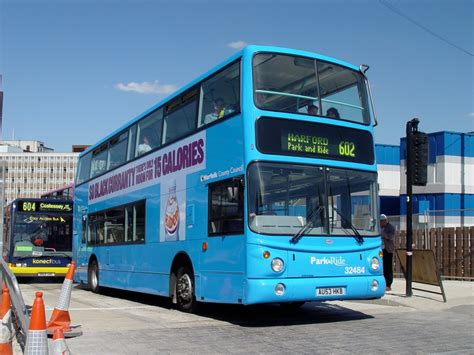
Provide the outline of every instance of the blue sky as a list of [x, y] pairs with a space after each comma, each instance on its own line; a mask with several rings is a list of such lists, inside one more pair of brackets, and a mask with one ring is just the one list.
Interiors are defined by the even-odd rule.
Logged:
[[27, 139], [42, 140], [58, 151], [70, 151], [71, 144], [91, 144], [156, 103], [173, 90], [187, 83], [234, 53], [242, 43], [272, 45], [302, 49], [327, 55], [356, 64], [365, 63], [371, 66], [368, 74], [371, 81], [379, 123], [375, 139], [377, 143], [397, 144], [405, 131], [405, 122], [413, 117], [420, 117], [420, 129], [429, 132], [444, 130], [464, 132], [474, 131], [474, 57], [444, 42], [380, 3], [384, 1], [443, 38], [469, 52], [474, 53], [474, 0], [347, 0], [198, 1], [66, 0], [43, 1], [0, 0], [0, 72], [3, 76], [4, 104], [3, 121], [3, 139]]

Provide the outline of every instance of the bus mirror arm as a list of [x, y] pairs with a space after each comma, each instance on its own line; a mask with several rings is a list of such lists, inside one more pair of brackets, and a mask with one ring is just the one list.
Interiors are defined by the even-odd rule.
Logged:
[[367, 72], [370, 67], [369, 66], [365, 64], [361, 64], [359, 68], [361, 73], [363, 76], [365, 80], [368, 91], [368, 93], [372, 110], [373, 114], [374, 122], [373, 127], [377, 126], [378, 124], [378, 122], [376, 116], [375, 107], [373, 102], [371, 90], [370, 83], [365, 73]]
[[239, 190], [243, 188], [243, 178], [240, 177], [232, 179], [232, 185], [228, 187], [227, 186], [227, 190], [229, 201], [234, 202], [240, 202]]

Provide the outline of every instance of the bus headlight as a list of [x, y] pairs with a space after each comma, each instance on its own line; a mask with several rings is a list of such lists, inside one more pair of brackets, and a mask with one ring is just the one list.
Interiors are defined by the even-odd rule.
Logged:
[[275, 287], [275, 294], [278, 296], [283, 296], [285, 292], [286, 287], [285, 286], [283, 283], [278, 283]]
[[379, 269], [380, 265], [380, 261], [377, 259], [379, 258], [373, 257], [370, 262], [370, 266], [373, 271], [375, 271]]
[[284, 262], [281, 258], [275, 257], [277, 258], [272, 259], [271, 263], [271, 267], [273, 271], [278, 273], [282, 271], [284, 267]]

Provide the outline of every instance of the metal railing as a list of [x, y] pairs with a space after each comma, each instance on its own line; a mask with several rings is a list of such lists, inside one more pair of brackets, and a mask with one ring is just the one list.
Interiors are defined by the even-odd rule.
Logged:
[[29, 328], [29, 312], [24, 302], [23, 297], [16, 278], [4, 260], [0, 258], [0, 283], [4, 281], [9, 289], [12, 307], [12, 320], [17, 340], [23, 352], [25, 346], [27, 333]]

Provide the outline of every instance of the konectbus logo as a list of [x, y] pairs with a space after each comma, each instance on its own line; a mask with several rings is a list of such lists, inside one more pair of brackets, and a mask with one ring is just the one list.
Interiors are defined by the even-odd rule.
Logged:
[[32, 262], [34, 264], [51, 265], [56, 265], [61, 263], [61, 261], [60, 260], [52, 259], [33, 259]]

